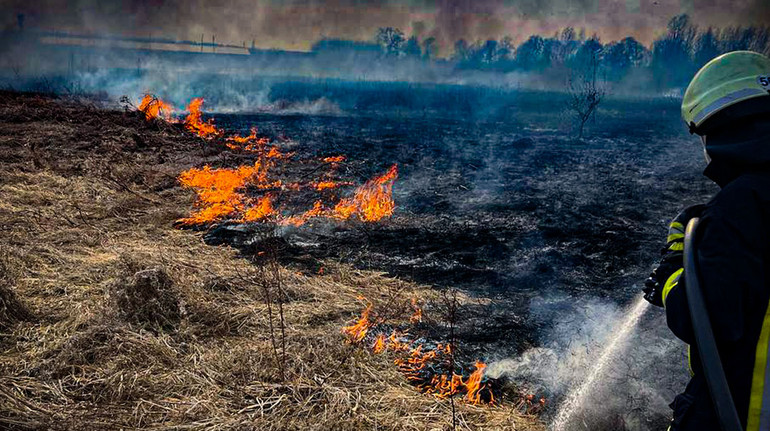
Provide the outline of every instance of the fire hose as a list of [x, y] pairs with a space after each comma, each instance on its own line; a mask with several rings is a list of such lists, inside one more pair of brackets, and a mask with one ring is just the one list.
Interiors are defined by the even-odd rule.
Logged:
[[743, 431], [730, 391], [717, 347], [702, 291], [700, 286], [696, 251], [695, 232], [699, 222], [699, 218], [692, 218], [686, 227], [684, 243], [684, 258], [685, 286], [687, 298], [696, 344], [713, 404], [723, 431]]

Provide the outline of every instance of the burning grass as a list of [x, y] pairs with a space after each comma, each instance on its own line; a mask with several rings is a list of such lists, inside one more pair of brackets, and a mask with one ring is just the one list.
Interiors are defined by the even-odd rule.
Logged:
[[[398, 319], [392, 310], [403, 310], [409, 308], [404, 306], [394, 308], [393, 299], [384, 306], [390, 313], [379, 313], [374, 310], [372, 303], [368, 303], [355, 323], [342, 328], [342, 332], [347, 338], [350, 344], [366, 348], [376, 355], [390, 353], [394, 358], [393, 363], [409, 383], [421, 392], [433, 396], [438, 399], [459, 398], [472, 405], [502, 406], [502, 381], [489, 378], [485, 374], [487, 364], [477, 359], [473, 365], [463, 366], [456, 354], [458, 347], [456, 341], [451, 339], [446, 343], [433, 344], [411, 334], [414, 325], [423, 321], [423, 309], [417, 305], [416, 297], [411, 299], [412, 313], [410, 317]], [[541, 412], [545, 406], [545, 398], [536, 401], [533, 394], [509, 391], [507, 402], [515, 405], [524, 412], [535, 414]], [[384, 332], [387, 328], [394, 328], [389, 335]], [[403, 322], [400, 326], [398, 320]]]
[[[0, 428], [9, 429], [399, 429], [450, 429], [453, 417], [449, 403], [416, 392], [386, 355], [375, 355], [345, 343], [339, 329], [360, 312], [356, 298], [364, 294], [377, 310], [398, 292], [406, 308], [400, 324], [407, 325], [414, 312], [408, 300], [415, 295], [427, 302], [436, 295], [430, 289], [327, 261], [323, 275], [302, 273], [278, 265], [285, 325], [285, 376], [280, 375], [270, 338], [270, 323], [264, 296], [265, 272], [228, 248], [206, 246], [194, 232], [173, 229], [174, 221], [184, 217], [192, 196], [176, 182], [177, 175], [191, 166], [210, 164], [231, 150], [225, 145], [199, 145], [200, 138], [145, 118], [142, 113], [102, 110], [92, 104], [5, 93], [0, 95], [0, 188], [0, 256], [10, 263], [16, 305], [0, 345]], [[512, 405], [495, 408], [457, 403], [457, 428], [539, 430], [543, 427]], [[158, 303], [145, 310], [148, 301]]]
[[[213, 168], [207, 164], [200, 168], [193, 167], [181, 173], [179, 179], [182, 185], [195, 191], [197, 198], [195, 204], [196, 210], [189, 216], [178, 220], [179, 226], [203, 226], [224, 221], [247, 222], [272, 222], [284, 225], [300, 226], [315, 218], [322, 217], [342, 221], [355, 217], [365, 222], [375, 222], [392, 215], [395, 207], [392, 195], [392, 187], [398, 175], [397, 165], [393, 165], [386, 173], [375, 177], [355, 189], [351, 197], [342, 197], [336, 193], [328, 193], [356, 184], [351, 181], [341, 181], [334, 178], [345, 156], [330, 156], [316, 162], [328, 168], [318, 179], [304, 179], [287, 182], [278, 178], [276, 174], [287, 170], [287, 161], [295, 155], [282, 152], [265, 137], [259, 137], [257, 127], [252, 127], [248, 136], [229, 135], [215, 126], [212, 120], [203, 121], [203, 98], [194, 98], [187, 107], [188, 114], [182, 123], [186, 130], [210, 142], [220, 141], [229, 149], [240, 153], [253, 154], [257, 159], [254, 163], [232, 167]], [[146, 94], [138, 107], [148, 121], [162, 120], [173, 123], [179, 123], [171, 114], [174, 110], [172, 106], [153, 95]], [[312, 199], [312, 207], [303, 212], [291, 214], [295, 208], [281, 208], [280, 200], [290, 200], [286, 195], [307, 190], [318, 192]]]

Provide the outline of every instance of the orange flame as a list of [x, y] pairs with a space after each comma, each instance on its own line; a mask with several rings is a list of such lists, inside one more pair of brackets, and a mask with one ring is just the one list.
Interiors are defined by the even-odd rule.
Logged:
[[[481, 394], [481, 390], [483, 389], [482, 380], [486, 368], [486, 364], [478, 360], [475, 365], [476, 370], [472, 373], [468, 379], [464, 384], [466, 388], [466, 400], [474, 404], [478, 404], [482, 403]], [[490, 404], [494, 404], [494, 397], [491, 391], [489, 391], [490, 397]]]
[[319, 191], [338, 188], [344, 186], [352, 185], [352, 183], [348, 182], [321, 181], [314, 185], [314, 188]]
[[[183, 225], [191, 225], [207, 223], [222, 219], [242, 210], [244, 206], [245, 197], [240, 191], [248, 182], [252, 181], [262, 184], [267, 184], [267, 166], [258, 161], [252, 166], [243, 166], [236, 169], [213, 169], [206, 165], [202, 169], [192, 168], [182, 173], [179, 178], [181, 185], [195, 189], [197, 196], [196, 207], [201, 208], [189, 217], [179, 220]], [[256, 208], [264, 209], [268, 200], [258, 204]], [[255, 217], [256, 213], [252, 210], [251, 217]]]
[[342, 162], [346, 159], [345, 156], [341, 156], [333, 156], [324, 158], [323, 161], [327, 163], [338, 163]]
[[270, 143], [269, 139], [265, 137], [258, 137], [256, 127], [252, 127], [249, 136], [240, 136], [236, 135], [225, 138], [225, 145], [232, 150], [239, 150], [249, 152], [259, 153], [263, 151], [265, 147]]
[[376, 354], [378, 354], [384, 352], [387, 346], [386, 341], [385, 335], [384, 334], [380, 334], [375, 341], [374, 346], [373, 344], [372, 351]]
[[417, 303], [417, 298], [412, 298], [411, 304], [414, 310], [414, 312], [410, 318], [410, 323], [414, 324], [419, 323], [422, 321], [422, 310]]
[[361, 317], [354, 325], [343, 327], [342, 332], [347, 335], [351, 343], [360, 343], [366, 336], [369, 330], [374, 325], [370, 320], [370, 315], [372, 311], [372, 305], [370, 302], [362, 313]]
[[[179, 183], [196, 191], [197, 197], [195, 204], [196, 210], [188, 217], [178, 221], [183, 225], [199, 225], [227, 219], [236, 221], [249, 222], [272, 220], [284, 225], [301, 226], [313, 218], [324, 217], [343, 221], [355, 216], [365, 222], [374, 222], [391, 215], [395, 207], [392, 195], [392, 188], [398, 174], [395, 164], [384, 174], [373, 178], [356, 189], [351, 197], [339, 200], [335, 203], [315, 200], [312, 208], [296, 215], [282, 216], [280, 207], [276, 208], [276, 195], [257, 197], [249, 196], [246, 190], [259, 190], [278, 189], [282, 191], [298, 191], [310, 187], [319, 192], [353, 185], [349, 182], [330, 180], [339, 164], [347, 158], [343, 155], [322, 158], [323, 162], [331, 164], [330, 172], [325, 175], [326, 179], [304, 183], [296, 182], [286, 184], [279, 180], [268, 181], [266, 176], [268, 168], [286, 159], [293, 157], [294, 153], [282, 153], [275, 145], [268, 148], [270, 141], [265, 137], [257, 137], [257, 128], [252, 128], [248, 136], [235, 135], [224, 137], [224, 132], [216, 128], [211, 120], [203, 122], [202, 115], [203, 98], [193, 98], [187, 108], [189, 112], [183, 123], [186, 129], [204, 138], [222, 138], [225, 145], [233, 150], [259, 154], [260, 161], [253, 165], [232, 169], [228, 168], [212, 169], [206, 165], [203, 169], [193, 168], [180, 174]], [[141, 106], [150, 116], [171, 110], [170, 106], [147, 94]], [[334, 194], [325, 193], [326, 197], [335, 198]]]
[[171, 105], [156, 97], [150, 94], [145, 94], [137, 110], [144, 112], [147, 120], [162, 118], [168, 121], [172, 121], [172, 117], [171, 115], [174, 109]]
[[309, 220], [314, 217], [318, 217], [324, 214], [324, 210], [321, 201], [315, 201], [313, 207], [309, 210], [299, 215], [289, 217], [281, 221], [281, 224], [285, 225], [300, 226], [304, 224]]
[[374, 178], [358, 188], [352, 198], [344, 199], [339, 202], [333, 210], [332, 217], [344, 220], [349, 218], [354, 214], [358, 214], [361, 220], [371, 222], [380, 220], [385, 217], [392, 215], [395, 208], [395, 204], [392, 197], [392, 187], [398, 175], [397, 165], [394, 164], [385, 174]]
[[211, 121], [205, 122], [202, 119], [202, 113], [201, 109], [204, 99], [202, 98], [193, 98], [187, 108], [189, 112], [188, 116], [185, 118], [184, 123], [186, 129], [204, 138], [209, 138], [221, 135], [221, 132], [215, 127]]
[[[474, 370], [465, 381], [462, 376], [451, 369], [454, 363], [452, 354], [453, 350], [450, 344], [438, 344], [434, 349], [426, 349], [423, 344], [414, 345], [408, 341], [402, 341], [408, 334], [394, 330], [388, 338], [383, 334], [376, 335], [370, 350], [375, 354], [380, 354], [386, 351], [399, 352], [408, 352], [407, 356], [394, 358], [394, 363], [407, 380], [414, 385], [419, 391], [443, 399], [459, 394], [464, 394], [463, 399], [472, 404], [488, 404], [493, 405], [498, 403], [489, 384], [484, 381], [486, 365], [483, 361], [476, 361]], [[355, 324], [343, 328], [342, 332], [346, 334], [350, 343], [359, 343], [364, 340], [376, 324], [371, 318], [373, 311], [370, 302], [362, 313], [361, 317]], [[415, 297], [412, 301], [413, 307], [420, 311]]]
[[249, 222], [260, 221], [269, 216], [274, 214], [275, 212], [272, 205], [272, 199], [270, 195], [259, 198], [257, 202], [254, 206], [247, 208], [243, 216], [243, 221]]

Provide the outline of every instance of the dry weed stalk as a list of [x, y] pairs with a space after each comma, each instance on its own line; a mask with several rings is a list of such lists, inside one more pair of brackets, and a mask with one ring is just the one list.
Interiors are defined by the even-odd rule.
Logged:
[[[457, 318], [457, 313], [459, 305], [457, 289], [451, 289], [442, 293], [442, 297], [445, 309], [445, 313], [444, 318], [449, 327], [449, 336], [448, 340], [449, 350], [449, 360], [450, 362], [449, 369], [452, 373], [456, 366], [455, 357], [457, 347], [455, 329]], [[457, 421], [455, 401], [453, 396], [449, 396], [452, 415], [452, 431], [456, 430], [457, 425]]]
[[[283, 287], [280, 271], [280, 265], [278, 261], [279, 245], [274, 225], [269, 228], [262, 230], [258, 233], [263, 249], [250, 259], [257, 269], [258, 282], [262, 289], [264, 301], [268, 312], [269, 334], [274, 356], [282, 381], [286, 382], [286, 327], [284, 311], [284, 304], [287, 300]], [[278, 329], [280, 333], [280, 339], [276, 341], [276, 331], [274, 319], [274, 302], [278, 310]], [[272, 291], [276, 293], [275, 298]], [[280, 343], [280, 352], [278, 347]]]

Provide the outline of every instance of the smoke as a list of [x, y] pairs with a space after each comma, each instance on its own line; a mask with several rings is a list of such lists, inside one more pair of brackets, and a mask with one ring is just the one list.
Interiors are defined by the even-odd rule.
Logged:
[[371, 41], [378, 27], [392, 26], [422, 37], [436, 37], [444, 54], [451, 54], [451, 45], [458, 39], [473, 41], [510, 36], [518, 43], [531, 34], [549, 35], [566, 26], [585, 28], [589, 35], [595, 31], [603, 40], [615, 40], [630, 35], [647, 44], [664, 29], [668, 18], [679, 13], [689, 13], [697, 25], [714, 26], [764, 24], [770, 20], [770, 11], [764, 0], [713, 0], [699, 1], [696, 8], [693, 1], [665, 0], [486, 0], [394, 1], [318, 0], [306, 1], [248, 0], [222, 1], [200, 0], [127, 0], [108, 2], [93, 0], [46, 0], [38, 1], [4, 0], [3, 10], [8, 13], [0, 22], [0, 28], [16, 26], [16, 14], [24, 13], [27, 27], [90, 33], [108, 33], [128, 36], [159, 37], [210, 42], [213, 36], [217, 42], [250, 45], [253, 40], [257, 47], [307, 50], [317, 40], [328, 37]]
[[[585, 430], [642, 430], [663, 429], [670, 416], [668, 405], [676, 394], [683, 390], [687, 379], [685, 346], [673, 337], [667, 329], [663, 312], [650, 306], [620, 352], [614, 356], [606, 374], [602, 375], [578, 409], [575, 422], [585, 424]], [[522, 385], [528, 391], [546, 396], [551, 406], [556, 406], [570, 390], [579, 385], [595, 364], [606, 343], [624, 321], [627, 310], [612, 303], [596, 299], [581, 299], [564, 296], [534, 299], [531, 304], [532, 318], [542, 322], [557, 322], [554, 326], [544, 331], [541, 347], [533, 348], [516, 357], [490, 362], [486, 374], [495, 378], [505, 376]]]
[[262, 106], [258, 110], [262, 112], [281, 114], [327, 115], [342, 115], [343, 112], [339, 105], [328, 99], [323, 97], [315, 100], [306, 100], [295, 102], [282, 100]]

